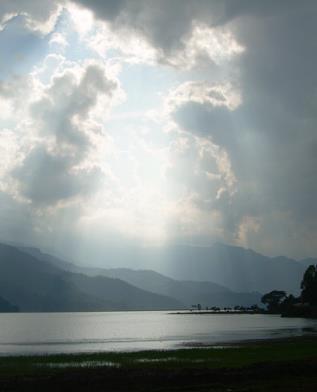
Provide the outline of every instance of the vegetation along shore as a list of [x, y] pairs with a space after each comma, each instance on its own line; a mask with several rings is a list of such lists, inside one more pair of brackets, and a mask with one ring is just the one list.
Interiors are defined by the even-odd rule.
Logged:
[[1, 391], [67, 391], [71, 390], [84, 391], [216, 391], [315, 391], [317, 383], [317, 337], [308, 337], [252, 342], [232, 345], [164, 351], [150, 351], [123, 353], [104, 353], [61, 355], [0, 357], [0, 379]]

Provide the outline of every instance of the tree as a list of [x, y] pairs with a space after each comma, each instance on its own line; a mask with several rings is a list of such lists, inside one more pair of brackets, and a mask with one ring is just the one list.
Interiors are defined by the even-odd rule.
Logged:
[[311, 265], [310, 265], [305, 272], [301, 283], [301, 287], [302, 291], [301, 296], [302, 302], [307, 303], [310, 305], [316, 306], [317, 304], [317, 266]]
[[250, 307], [249, 309], [255, 312], [260, 312], [260, 310], [261, 310], [257, 304], [255, 304], [251, 306]]
[[286, 296], [286, 292], [284, 291], [278, 290], [274, 290], [266, 294], [261, 298], [261, 302], [266, 305], [267, 305], [268, 311], [273, 312], [271, 313], [276, 313], [280, 312], [280, 309], [281, 303], [285, 300]]

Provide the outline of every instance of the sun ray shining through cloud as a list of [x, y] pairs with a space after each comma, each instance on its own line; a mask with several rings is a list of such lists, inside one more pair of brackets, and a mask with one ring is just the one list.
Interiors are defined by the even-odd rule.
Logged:
[[[316, 32], [311, 10], [316, 8], [314, 2], [306, 0], [301, 8], [292, 1], [288, 8], [255, 1], [253, 6], [244, 7], [245, 2], [187, 1], [97, 1], [75, 0], [15, 1], [3, 0], [0, 5], [0, 161], [0, 196], [7, 208], [0, 209], [0, 220], [6, 222], [12, 210], [17, 212], [11, 226], [29, 230], [26, 242], [49, 247], [53, 236], [56, 249], [69, 237], [69, 242], [81, 241], [100, 254], [106, 243], [132, 243], [136, 246], [162, 245], [187, 243], [205, 245], [220, 241], [252, 248], [273, 255], [281, 253], [296, 257], [317, 254], [314, 236], [317, 232], [316, 175], [315, 44], [312, 39]], [[13, 239], [3, 226], [0, 232], [6, 241]]]

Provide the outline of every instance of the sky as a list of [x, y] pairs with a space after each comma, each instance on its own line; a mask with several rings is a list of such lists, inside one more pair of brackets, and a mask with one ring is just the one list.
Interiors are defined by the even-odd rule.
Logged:
[[178, 244], [206, 246], [219, 242], [251, 248], [267, 255], [285, 255], [296, 258], [317, 256], [317, 75], [316, 71], [317, 47], [317, 2], [313, 0], [74, 0], [0, 0], [0, 239], [49, 249], [72, 258], [80, 254], [93, 258], [104, 254], [110, 246], [125, 247], [171, 246]]

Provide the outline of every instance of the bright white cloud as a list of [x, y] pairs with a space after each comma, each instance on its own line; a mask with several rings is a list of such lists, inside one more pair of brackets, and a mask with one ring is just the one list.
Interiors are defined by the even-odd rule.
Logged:
[[178, 68], [190, 69], [196, 66], [199, 66], [200, 62], [205, 63], [209, 61], [219, 66], [221, 66], [236, 56], [242, 54], [245, 49], [238, 43], [233, 35], [230, 31], [223, 28], [210, 28], [208, 25], [195, 22], [194, 21], [190, 37], [185, 37], [183, 40], [183, 45], [168, 57], [163, 59], [162, 61]]
[[[35, 204], [39, 203], [41, 207], [49, 207], [62, 200], [89, 194], [108, 172], [104, 170], [100, 156], [102, 147], [107, 139], [103, 134], [105, 125], [99, 121], [121, 98], [120, 88], [117, 80], [108, 77], [104, 64], [90, 61], [80, 64], [69, 64], [65, 62], [62, 71], [60, 66], [64, 59], [58, 56], [59, 62], [55, 62], [56, 67], [48, 84], [41, 83], [37, 77], [42, 72], [43, 68], [38, 68], [27, 83], [20, 85], [20, 89], [13, 90], [10, 84], [2, 86], [2, 96], [15, 102], [19, 101], [28, 91], [28, 99], [23, 99], [22, 118], [16, 118], [14, 112], [15, 130], [21, 133], [22, 139], [12, 139], [13, 130], [2, 134], [3, 146], [8, 145], [7, 139], [10, 135], [10, 144], [7, 148], [7, 153], [2, 155], [5, 169], [2, 174], [4, 181], [14, 182], [15, 187], [7, 190], [13, 194], [17, 192], [28, 200]], [[16, 160], [16, 154], [12, 153], [14, 148], [20, 151], [22, 158]]]
[[230, 83], [220, 84], [213, 84], [211, 85], [205, 81], [199, 82], [193, 81], [189, 81], [182, 84], [175, 89], [171, 90], [166, 100], [167, 110], [172, 111], [189, 102], [197, 103], [201, 105], [216, 107], [223, 107], [232, 111], [241, 105], [242, 100], [239, 91], [235, 90]]

